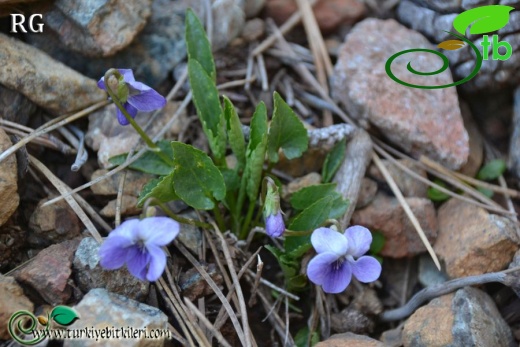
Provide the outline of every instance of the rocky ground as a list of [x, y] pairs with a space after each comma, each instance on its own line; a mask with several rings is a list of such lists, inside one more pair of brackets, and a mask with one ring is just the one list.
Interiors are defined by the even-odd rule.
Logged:
[[[351, 204], [342, 221], [364, 226], [377, 233], [385, 243], [377, 252], [384, 266], [380, 279], [372, 284], [353, 283], [345, 292], [331, 296], [308, 284], [301, 292], [287, 293], [278, 263], [264, 248], [259, 253], [264, 262], [263, 283], [255, 283], [256, 249], [270, 242], [266, 237], [245, 241], [182, 223], [166, 276], [155, 284], [133, 278], [127, 270], [104, 271], [99, 264], [97, 235], [106, 236], [120, 221], [143, 212], [136, 203], [143, 186], [155, 176], [132, 170], [115, 171], [108, 158], [134, 150], [140, 138], [131, 127], [121, 127], [114, 116], [116, 110], [96, 84], [108, 68], [133, 68], [136, 78], [166, 95], [175, 87], [166, 107], [156, 115], [141, 115], [135, 119], [143, 128], [152, 119], [147, 133], [209, 149], [192, 105], [185, 103], [187, 93], [184, 18], [189, 6], [203, 19], [210, 0], [19, 1], [0, 2], [0, 346], [14, 346], [6, 327], [10, 316], [19, 309], [41, 314], [60, 304], [72, 307], [82, 316], [71, 328], [126, 326], [170, 329], [175, 332], [175, 340], [111, 340], [109, 346], [203, 345], [196, 336], [210, 336], [215, 329], [232, 345], [241, 345], [239, 329], [225, 315], [215, 287], [226, 296], [233, 282], [224, 254], [231, 254], [236, 271], [247, 268], [240, 283], [248, 306], [249, 326], [241, 326], [259, 346], [289, 345], [344, 346], [517, 346], [520, 340], [520, 272], [504, 271], [520, 266], [520, 230], [517, 216], [520, 181], [520, 1], [506, 0], [422, 0], [317, 0], [313, 12], [306, 11], [308, 0], [211, 0], [211, 36], [221, 91], [234, 102], [244, 123], [248, 123], [259, 100], [272, 107], [272, 91], [279, 91], [311, 131], [311, 151], [299, 160], [281, 162], [276, 166], [286, 201], [297, 189], [321, 182], [324, 156], [335, 144], [346, 137], [346, 157], [335, 177], [337, 189]], [[384, 64], [392, 54], [409, 48], [431, 47], [446, 39], [454, 18], [462, 11], [488, 4], [515, 6], [508, 25], [498, 31], [499, 38], [512, 44], [511, 59], [484, 61], [478, 76], [461, 86], [434, 90], [404, 87], [388, 77]], [[475, 61], [469, 47], [447, 53], [451, 68], [436, 76], [412, 76], [411, 83], [449, 84], [468, 75]], [[11, 13], [42, 13], [43, 33], [11, 33]], [[504, 159], [508, 169], [488, 179], [477, 175], [483, 166], [495, 159]], [[438, 56], [420, 53], [413, 68], [423, 72], [439, 65]], [[168, 205], [176, 214], [196, 216], [185, 204]], [[75, 172], [70, 167], [85, 149], [89, 156]], [[65, 340], [64, 346], [94, 346], [94, 341]], [[58, 199], [75, 187], [81, 187], [72, 198]], [[405, 73], [406, 60], [396, 65], [396, 74]], [[232, 308], [241, 316], [235, 295], [230, 295]], [[442, 272], [433, 264], [432, 252], [440, 259]], [[483, 195], [478, 187], [492, 191], [493, 198]], [[211, 326], [195, 317], [200, 310]], [[302, 274], [312, 253], [303, 257]], [[443, 186], [451, 195], [439, 198]], [[316, 332], [311, 339], [304, 326]], [[275, 40], [280, 29], [285, 39]]]

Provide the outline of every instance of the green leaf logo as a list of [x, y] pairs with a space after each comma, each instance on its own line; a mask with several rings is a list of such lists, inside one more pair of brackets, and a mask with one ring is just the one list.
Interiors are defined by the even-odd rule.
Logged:
[[79, 319], [79, 317], [77, 313], [71, 308], [66, 306], [57, 306], [51, 311], [50, 318], [52, 319], [57, 323], [63, 326], [68, 326], [72, 324], [75, 320]]
[[453, 27], [464, 36], [468, 27], [471, 25], [470, 34], [484, 34], [498, 30], [506, 26], [509, 20], [509, 14], [514, 8], [509, 6], [499, 5], [490, 5], [476, 8], [463, 12], [456, 17], [453, 23]]

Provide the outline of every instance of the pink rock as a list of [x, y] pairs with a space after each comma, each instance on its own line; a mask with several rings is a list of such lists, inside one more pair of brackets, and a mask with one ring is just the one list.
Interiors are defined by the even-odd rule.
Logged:
[[43, 250], [26, 266], [14, 273], [15, 278], [20, 282], [28, 285], [41, 295], [41, 297], [51, 305], [56, 305], [65, 303], [71, 297], [71, 287], [67, 284], [72, 271], [71, 268], [73, 257], [80, 240], [75, 239], [63, 242], [59, 244], [53, 245]]
[[[319, 26], [322, 32], [332, 32], [341, 24], [351, 25], [360, 19], [366, 13], [366, 8], [363, 2], [358, 0], [319, 0], [314, 7], [314, 13]], [[266, 12], [268, 16], [273, 18], [278, 24], [282, 24], [297, 10], [298, 6], [294, 0], [267, 0], [266, 5]]]
[[[394, 20], [366, 19], [355, 26], [347, 36], [338, 58], [332, 83], [332, 93], [335, 99], [344, 105], [349, 114], [365, 128], [375, 127], [389, 140], [414, 156], [425, 155], [452, 169], [458, 169], [467, 161], [469, 152], [468, 135], [463, 125], [456, 87], [429, 90], [407, 87], [392, 80], [385, 71], [385, 64], [392, 55], [401, 51], [414, 48], [435, 48], [422, 35], [403, 26]], [[419, 85], [444, 85], [454, 82], [448, 69], [440, 74], [429, 76], [412, 75], [406, 68], [410, 60], [414, 69], [424, 72], [437, 70], [441, 64], [440, 58], [431, 53], [420, 52], [405, 54], [395, 60], [391, 66], [392, 72], [401, 79], [409, 83]]]
[[[427, 250], [419, 237], [415, 229], [396, 198], [387, 196], [382, 193], [378, 193], [372, 203], [365, 208], [355, 211], [352, 217], [352, 224], [365, 226], [371, 230], [378, 230], [385, 236], [385, 245], [380, 254], [387, 257], [399, 258], [416, 255]], [[405, 198], [420, 223], [427, 237], [430, 242], [434, 241], [437, 235], [437, 221], [434, 207], [432, 203], [429, 199], [419, 198]]]

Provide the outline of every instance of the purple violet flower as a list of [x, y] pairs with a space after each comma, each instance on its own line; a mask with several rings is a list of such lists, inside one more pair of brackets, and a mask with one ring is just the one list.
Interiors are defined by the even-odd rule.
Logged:
[[346, 229], [344, 235], [332, 229], [322, 227], [315, 230], [311, 236], [311, 242], [313, 246], [318, 254], [309, 262], [307, 270], [307, 277], [314, 283], [323, 287], [324, 292], [329, 293], [339, 293], [344, 291], [350, 283], [353, 274], [360, 282], [366, 283], [374, 281], [381, 275], [381, 265], [374, 257], [368, 256], [363, 256], [369, 249], [373, 237], [367, 228], [360, 226], [353, 226]]
[[266, 219], [266, 232], [269, 236], [274, 237], [280, 237], [283, 233], [285, 230], [285, 226], [281, 211], [278, 211], [278, 213], [269, 215]]
[[164, 251], [161, 247], [170, 243], [179, 234], [179, 223], [167, 217], [151, 217], [141, 220], [134, 219], [125, 221], [118, 227], [111, 232], [105, 241], [101, 246], [99, 251], [100, 263], [103, 268], [111, 270], [120, 268], [126, 263], [128, 269], [131, 274], [141, 280], [156, 281], [162, 274], [166, 265], [166, 255]]
[[[133, 73], [131, 69], [117, 69], [123, 76], [124, 81], [128, 90], [128, 96], [126, 100], [120, 100], [123, 106], [133, 119], [137, 115], [138, 111], [149, 112], [163, 108], [166, 104], [166, 99], [156, 91], [150, 87], [142, 83], [135, 80]], [[128, 121], [119, 108], [117, 108], [117, 114], [118, 120], [121, 125], [129, 125]], [[98, 87], [106, 91], [106, 85], [105, 85], [104, 77], [98, 81]]]

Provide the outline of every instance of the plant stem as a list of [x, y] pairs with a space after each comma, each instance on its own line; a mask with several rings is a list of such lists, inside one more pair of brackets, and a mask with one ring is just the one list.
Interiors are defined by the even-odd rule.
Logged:
[[104, 77], [105, 84], [107, 92], [115, 104], [123, 114], [128, 121], [145, 142], [149, 149], [158, 155], [165, 162], [174, 168], [174, 162], [157, 146], [137, 123], [130, 115], [124, 107], [118, 97], [110, 87], [108, 81], [110, 76], [114, 76], [119, 79], [121, 75], [119, 71], [112, 68], [107, 71]]
[[215, 202], [215, 206], [213, 210], [215, 215], [215, 218], [221, 232], [224, 232], [225, 230], [225, 225], [223, 217], [220, 210], [217, 202]]
[[175, 220], [180, 223], [185, 224], [191, 225], [203, 228], [210, 229], [212, 228], [211, 224], [191, 219], [182, 217], [174, 213], [163, 203], [156, 199], [154, 199], [154, 202], [158, 204], [161, 209], [171, 218]]
[[240, 230], [239, 239], [244, 239], [247, 237], [248, 231], [250, 225], [254, 210], [255, 206], [255, 202], [251, 202], [248, 208], [248, 210], [241, 232]]

